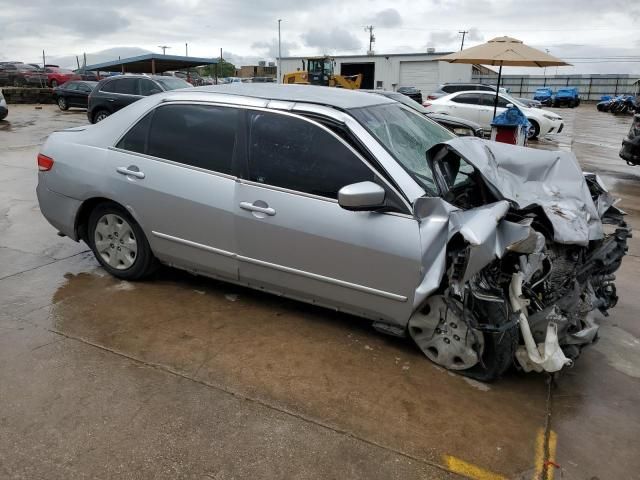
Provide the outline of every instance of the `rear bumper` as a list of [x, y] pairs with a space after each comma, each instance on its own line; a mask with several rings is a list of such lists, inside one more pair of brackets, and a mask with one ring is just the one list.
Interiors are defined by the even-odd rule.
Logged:
[[41, 212], [48, 222], [60, 232], [77, 241], [78, 240], [75, 230], [75, 219], [82, 203], [81, 201], [59, 194], [50, 190], [39, 181], [36, 191]]

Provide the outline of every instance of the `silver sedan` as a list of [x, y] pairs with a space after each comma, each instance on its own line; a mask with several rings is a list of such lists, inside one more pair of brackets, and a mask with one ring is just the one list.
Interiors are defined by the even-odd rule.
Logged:
[[[42, 213], [58, 231], [76, 241], [86, 241], [105, 270], [120, 278], [134, 280], [150, 276], [160, 263], [369, 318], [376, 329], [389, 335], [410, 336], [429, 359], [440, 365], [482, 380], [492, 380], [512, 366], [529, 371], [557, 371], [575, 360], [583, 346], [594, 341], [597, 329], [587, 312], [597, 308], [604, 312], [616, 303], [613, 275], [624, 255], [628, 230], [601, 181], [593, 175], [585, 177], [570, 153], [538, 151], [470, 138], [458, 138], [408, 107], [379, 95], [320, 87], [242, 84], [172, 91], [142, 99], [95, 125], [68, 129], [51, 135], [38, 156], [39, 176], [37, 191]], [[606, 232], [603, 223], [618, 225], [616, 232]]]

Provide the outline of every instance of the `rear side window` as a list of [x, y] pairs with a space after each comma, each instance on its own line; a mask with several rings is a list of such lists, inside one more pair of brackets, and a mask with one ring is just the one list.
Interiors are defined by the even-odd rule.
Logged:
[[64, 86], [65, 89], [68, 90], [72, 90], [74, 91], [79, 89], [79, 84], [74, 82], [67, 82]]
[[147, 153], [147, 144], [149, 133], [149, 129], [154, 112], [152, 111], [147, 114], [132, 127], [116, 146], [118, 148], [138, 153]]
[[455, 97], [450, 100], [457, 103], [478, 105], [480, 102], [479, 96], [478, 94], [470, 93], [465, 93], [467, 94], [462, 94]]
[[121, 79], [118, 79], [110, 83], [114, 83], [115, 85], [113, 92], [122, 94], [133, 95], [138, 95], [137, 87], [138, 79], [134, 78], [125, 78]]
[[237, 129], [240, 116], [238, 109], [203, 105], [181, 105], [168, 105], [159, 107], [145, 116], [122, 138], [116, 147], [135, 152], [142, 153], [188, 165], [227, 174], [232, 173], [232, 163]]
[[318, 126], [303, 120], [285, 115], [262, 112], [251, 112], [249, 118], [250, 133], [249, 150], [249, 180], [257, 182], [307, 193], [336, 199], [338, 190], [347, 185], [367, 180], [374, 181], [374, 174], [354, 153], [331, 134]]
[[112, 80], [107, 82], [106, 82], [101, 86], [100, 91], [109, 93], [111, 92], [115, 92], [115, 85], [116, 81]]

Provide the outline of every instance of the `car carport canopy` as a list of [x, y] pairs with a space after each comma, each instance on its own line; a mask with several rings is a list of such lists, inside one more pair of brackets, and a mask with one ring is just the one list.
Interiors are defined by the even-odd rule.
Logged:
[[151, 53], [144, 55], [95, 64], [86, 66], [84, 70], [110, 72], [135, 73], [151, 73], [153, 74], [176, 70], [182, 70], [198, 66], [217, 64], [218, 58], [208, 58], [192, 57], [169, 55]]

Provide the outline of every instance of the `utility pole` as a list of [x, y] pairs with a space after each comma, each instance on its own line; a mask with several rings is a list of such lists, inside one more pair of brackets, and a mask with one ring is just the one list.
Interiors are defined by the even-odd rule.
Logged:
[[185, 43], [185, 56], [189, 57], [188, 56], [188, 43]]
[[373, 51], [373, 43], [375, 43], [375, 37], [373, 33], [373, 31], [375, 27], [372, 25], [368, 25], [370, 26], [366, 26], [364, 30], [369, 32], [369, 48], [367, 54], [371, 55]]
[[281, 61], [281, 23], [282, 19], [278, 19], [278, 49], [277, 70], [277, 83], [281, 83], [282, 82]]
[[457, 32], [460, 34], [462, 34], [461, 48], [460, 49], [462, 52], [464, 45], [465, 37], [468, 32], [469, 34], [469, 31], [463, 31], [465, 30]]
[[[546, 78], [546, 65], [544, 68], [543, 74]], [[545, 49], [545, 51], [548, 55], [550, 52], [550, 50], [549, 49]]]
[[163, 46], [158, 46], [158, 48], [161, 48], [163, 52], [163, 55], [166, 55], [166, 49], [170, 49], [171, 48], [170, 46], [162, 45]]

